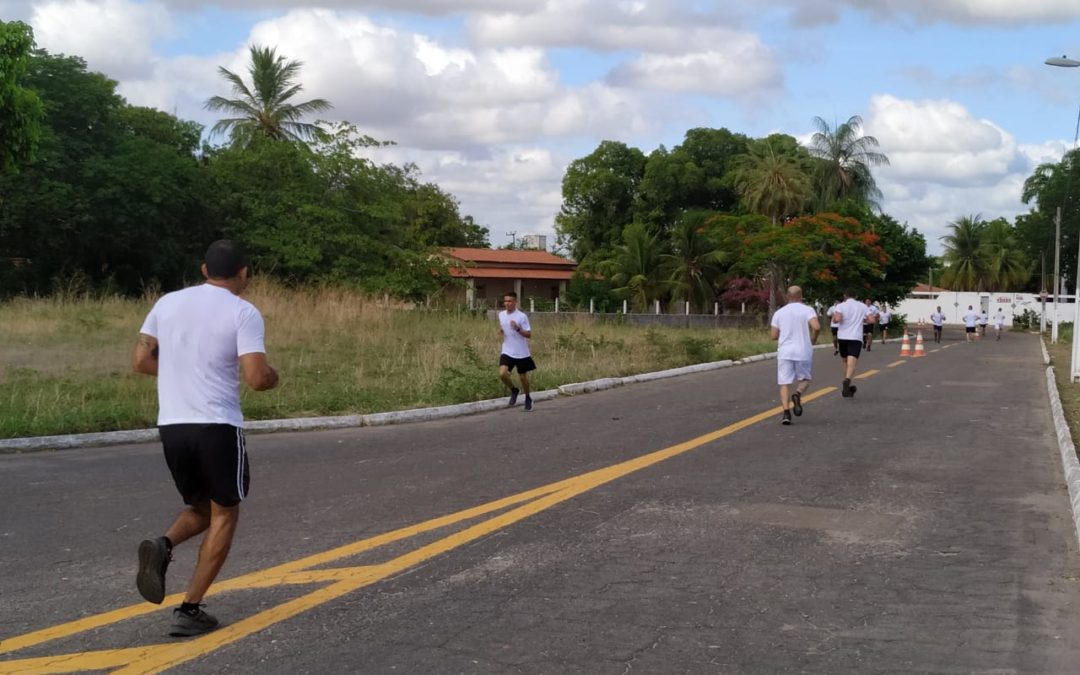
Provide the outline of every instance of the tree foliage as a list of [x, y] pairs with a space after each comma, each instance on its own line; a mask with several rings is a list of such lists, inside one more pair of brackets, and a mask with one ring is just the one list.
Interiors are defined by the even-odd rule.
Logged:
[[15, 172], [33, 157], [39, 144], [44, 107], [38, 95], [20, 82], [27, 68], [34, 42], [32, 28], [20, 22], [0, 22], [0, 174]]
[[882, 195], [872, 174], [872, 167], [889, 165], [888, 157], [877, 150], [879, 143], [876, 138], [862, 133], [862, 118], [856, 115], [832, 128], [821, 116], [813, 119], [816, 130], [810, 141], [810, 153], [819, 160], [817, 174], [818, 182], [819, 209], [828, 209], [837, 201], [851, 199], [880, 211], [879, 201]]

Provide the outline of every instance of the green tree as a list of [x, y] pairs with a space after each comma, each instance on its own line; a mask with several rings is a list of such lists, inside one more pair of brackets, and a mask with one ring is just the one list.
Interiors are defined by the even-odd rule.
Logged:
[[934, 258], [927, 255], [925, 237], [915, 229], [900, 223], [886, 213], [875, 214], [866, 206], [849, 200], [837, 204], [839, 214], [857, 220], [866, 228], [878, 236], [881, 248], [886, 252], [888, 259], [882, 269], [881, 279], [872, 282], [872, 296], [891, 305], [904, 299], [916, 284], [927, 279], [930, 266], [941, 267]]
[[639, 187], [645, 172], [646, 158], [641, 151], [619, 142], [603, 141], [593, 152], [570, 163], [562, 182], [563, 205], [556, 217], [556, 229], [560, 238], [567, 244], [574, 259], [588, 267], [590, 254], [598, 260], [618, 245], [624, 230], [632, 221]]
[[980, 291], [986, 289], [988, 280], [987, 272], [983, 255], [982, 238], [987, 225], [978, 214], [959, 217], [948, 225], [950, 233], [942, 238], [944, 247], [943, 258], [947, 266], [942, 275], [940, 283], [944, 288], [961, 291]]
[[35, 92], [21, 85], [20, 80], [26, 71], [34, 41], [32, 28], [20, 22], [0, 22], [0, 174], [15, 172], [19, 166], [30, 161], [36, 152], [41, 132], [41, 123], [44, 113], [44, 107], [40, 98]]
[[979, 253], [982, 260], [982, 266], [985, 270], [989, 290], [1013, 290], [1022, 288], [1030, 280], [1032, 273], [1032, 266], [1017, 240], [1015, 229], [1005, 218], [998, 218], [986, 224], [981, 236]]
[[729, 180], [740, 196], [743, 206], [747, 211], [768, 216], [774, 225], [779, 223], [784, 215], [799, 215], [811, 199], [813, 192], [812, 180], [808, 172], [808, 158], [791, 149], [786, 152], [780, 149], [781, 142], [771, 137], [749, 143], [747, 153], [733, 159]]
[[707, 228], [706, 221], [712, 216], [711, 212], [694, 211], [684, 214], [672, 229], [670, 243], [671, 251], [660, 255], [661, 268], [673, 300], [685, 300], [705, 312], [717, 296], [718, 287], [730, 256], [719, 248]]
[[816, 130], [811, 139], [809, 150], [812, 155], [819, 160], [817, 171], [819, 206], [822, 210], [829, 208], [836, 200], [851, 199], [877, 209], [881, 194], [872, 175], [872, 167], [889, 165], [888, 157], [877, 150], [879, 143], [876, 138], [862, 133], [862, 118], [856, 115], [832, 128], [823, 118], [815, 117], [813, 123]]
[[611, 279], [613, 290], [618, 297], [628, 299], [636, 311], [647, 311], [652, 302], [661, 297], [663, 283], [661, 275], [661, 249], [658, 237], [648, 229], [644, 223], [634, 222], [625, 227], [621, 243], [615, 247], [611, 258], [603, 262], [600, 271], [606, 277]]
[[[1031, 211], [1018, 217], [1015, 224], [1015, 233], [1018, 243], [1030, 260], [1035, 261], [1044, 258], [1052, 263], [1056, 235], [1055, 218], [1057, 210], [1061, 208], [1061, 251], [1066, 252], [1076, 251], [1080, 232], [1080, 150], [1073, 149], [1067, 152], [1060, 162], [1039, 165], [1025, 182], [1022, 194], [1023, 201], [1032, 206]], [[1061, 274], [1071, 279], [1077, 278], [1076, 255], [1061, 255]], [[1037, 284], [1029, 284], [1028, 288], [1034, 291]]]
[[251, 62], [248, 68], [251, 84], [250, 88], [241, 76], [223, 67], [219, 67], [219, 74], [232, 85], [233, 99], [213, 95], [205, 104], [206, 110], [228, 114], [212, 127], [212, 134], [228, 134], [233, 144], [244, 146], [251, 144], [255, 138], [262, 137], [280, 141], [309, 141], [316, 137], [318, 129], [314, 124], [303, 122], [303, 117], [330, 109], [332, 104], [321, 98], [299, 103], [290, 102], [304, 88], [295, 81], [303, 62], [289, 60], [277, 54], [275, 49], [254, 45], [250, 47]]
[[0, 247], [8, 256], [29, 259], [29, 263], [5, 275], [5, 292], [47, 293], [54, 279], [81, 276], [96, 285], [111, 285], [118, 291], [134, 293], [155, 279], [166, 286], [178, 285], [193, 268], [213, 229], [204, 209], [210, 197], [194, 153], [202, 128], [158, 111], [128, 106], [116, 93], [116, 83], [100, 74], [87, 71], [85, 62], [76, 57], [54, 56], [38, 50], [29, 60], [24, 83], [42, 98], [46, 111], [37, 159], [18, 174], [0, 178]]

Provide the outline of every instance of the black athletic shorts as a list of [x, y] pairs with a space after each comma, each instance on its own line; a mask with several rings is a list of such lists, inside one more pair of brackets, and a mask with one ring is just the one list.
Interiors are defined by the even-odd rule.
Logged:
[[211, 500], [221, 506], [229, 507], [237, 505], [246, 497], [250, 481], [245, 439], [242, 429], [226, 424], [176, 424], [159, 426], [159, 431], [166, 460], [176, 486], [185, 503], [191, 505]]
[[966, 326], [965, 328], [967, 333], [975, 333], [976, 331], [976, 327], [972, 326]]
[[830, 327], [832, 335], [835, 337], [838, 335], [838, 327], [832, 326], [834, 327]]
[[508, 367], [509, 371], [513, 371], [516, 368], [519, 374], [524, 374], [537, 369], [536, 365], [531, 356], [518, 359], [504, 354], [500, 355], [499, 365]]
[[935, 332], [941, 332], [944, 326], [934, 325], [933, 328]]
[[863, 331], [864, 335], [867, 334], [872, 334], [873, 330], [873, 324], [867, 323], [863, 325]]
[[842, 358], [853, 357], [857, 359], [860, 356], [862, 348], [862, 342], [859, 340], [846, 340], [842, 339], [838, 341], [839, 354]]

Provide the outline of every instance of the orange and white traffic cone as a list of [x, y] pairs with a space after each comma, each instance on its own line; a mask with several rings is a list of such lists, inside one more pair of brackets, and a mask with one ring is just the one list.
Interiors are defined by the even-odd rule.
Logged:
[[900, 355], [902, 357], [909, 357], [912, 355], [910, 342], [909, 335], [905, 329], [902, 340]]
[[914, 352], [913, 357], [921, 357], [925, 356], [923, 338], [920, 330], [917, 334], [915, 348]]

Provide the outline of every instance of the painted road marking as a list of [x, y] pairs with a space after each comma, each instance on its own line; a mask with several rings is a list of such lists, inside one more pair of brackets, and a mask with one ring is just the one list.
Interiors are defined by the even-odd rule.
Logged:
[[874, 369], [872, 369], [858, 375], [853, 379], [865, 379], [879, 373], [881, 371]]
[[899, 360], [888, 365], [887, 367], [890, 368], [894, 368], [904, 364], [907, 362], [903, 360]]
[[[292, 584], [327, 584], [315, 590], [194, 639], [153, 645], [0, 661], [0, 673], [32, 672], [55, 673], [112, 669], [118, 673], [158, 673], [204, 655], [313, 608], [384, 579], [499, 530], [605, 484], [730, 435], [777, 415], [782, 409], [778, 406], [702, 436], [626, 461], [473, 507], [215, 584], [208, 594]], [[141, 603], [0, 641], [0, 654], [5, 654], [161, 610], [160, 606]], [[382, 563], [326, 569], [311, 569], [397, 541], [484, 516], [490, 517]], [[826, 387], [803, 397], [805, 404], [836, 391], [836, 387]], [[166, 605], [182, 601], [182, 593], [167, 596]], [[858, 377], [870, 377], [880, 371], [871, 370]]]

